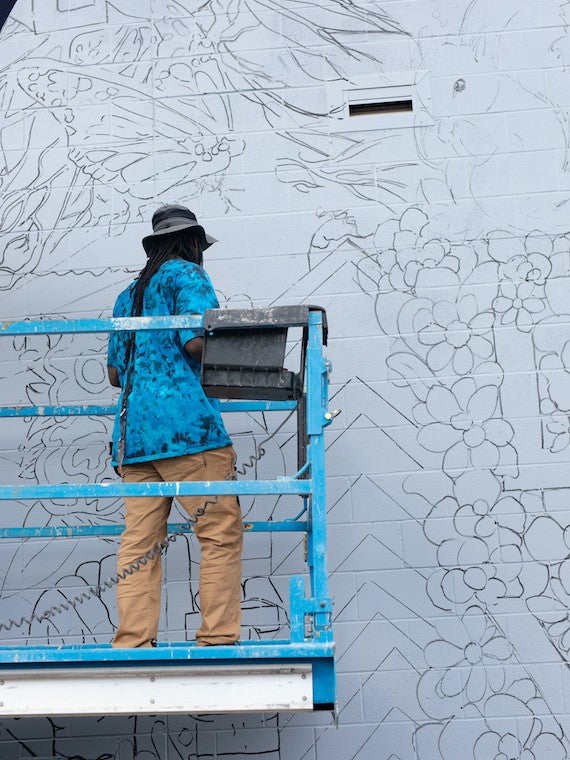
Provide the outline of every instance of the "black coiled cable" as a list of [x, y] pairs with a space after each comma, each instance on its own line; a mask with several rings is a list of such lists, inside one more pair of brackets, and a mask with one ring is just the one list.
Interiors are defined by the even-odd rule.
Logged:
[[[40, 623], [50, 619], [57, 615], [75, 608], [86, 601], [94, 597], [100, 597], [103, 591], [112, 588], [128, 576], [133, 574], [167, 549], [167, 547], [191, 528], [206, 511], [208, 507], [217, 503], [218, 499], [216, 495], [213, 499], [207, 501], [183, 524], [177, 527], [162, 540], [145, 553], [118, 572], [99, 584], [92, 586], [78, 595], [66, 601], [53, 606], [41, 613], [34, 613], [28, 617], [22, 617], [17, 620], [10, 619], [6, 622], [0, 622], [0, 630], [10, 631], [14, 628], [20, 628], [25, 625], [31, 626], [34, 621]], [[295, 407], [268, 437], [262, 440], [255, 452], [239, 468], [235, 468], [235, 474], [230, 475], [226, 480], [236, 480], [236, 474], [245, 475], [247, 470], [255, 466], [267, 452], [262, 446], [272, 439], [284, 426], [295, 412]]]

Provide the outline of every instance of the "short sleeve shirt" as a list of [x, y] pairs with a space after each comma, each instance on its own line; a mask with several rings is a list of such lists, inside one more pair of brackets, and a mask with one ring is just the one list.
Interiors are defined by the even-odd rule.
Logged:
[[[184, 455], [226, 446], [231, 443], [219, 411], [219, 401], [206, 397], [200, 382], [200, 364], [190, 357], [183, 347], [187, 341], [202, 334], [203, 330], [184, 330], [136, 331], [130, 362], [129, 390], [126, 405], [125, 449], [123, 460], [124, 464]], [[145, 289], [142, 316], [160, 316], [203, 313], [207, 309], [220, 307], [211, 282], [203, 268], [181, 259], [173, 259], [165, 262], [150, 280]], [[121, 431], [119, 418], [127, 381], [127, 347], [129, 332], [110, 333], [107, 364], [116, 367], [122, 389], [113, 434], [113, 463], [117, 465], [118, 443]], [[131, 317], [135, 281], [118, 296], [113, 312], [114, 317]]]

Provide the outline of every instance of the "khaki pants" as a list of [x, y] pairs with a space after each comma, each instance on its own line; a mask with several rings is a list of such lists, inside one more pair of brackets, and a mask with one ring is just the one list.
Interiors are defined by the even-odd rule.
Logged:
[[[195, 636], [198, 644], [232, 644], [240, 638], [241, 558], [243, 539], [240, 507], [236, 496], [218, 496], [215, 504], [209, 503], [193, 527], [201, 547], [199, 595], [203, 623]], [[157, 636], [160, 608], [162, 557], [157, 556], [119, 582], [117, 588], [119, 627], [112, 643], [114, 647], [150, 647]], [[225, 480], [234, 473], [234, 450], [229, 446], [195, 454], [132, 464], [123, 465], [123, 479], [128, 483], [167, 481], [190, 481]], [[173, 497], [152, 496], [148, 497], [126, 497], [125, 527], [118, 554], [118, 572], [122, 570], [165, 538], [167, 521]], [[214, 496], [182, 496], [177, 499], [190, 516]]]

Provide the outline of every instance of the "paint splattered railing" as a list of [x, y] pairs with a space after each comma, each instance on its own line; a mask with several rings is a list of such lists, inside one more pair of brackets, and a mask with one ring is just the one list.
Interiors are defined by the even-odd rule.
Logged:
[[[303, 509], [294, 519], [244, 523], [244, 531], [305, 532], [309, 587], [307, 597], [304, 576], [290, 577], [290, 638], [286, 640], [249, 642], [234, 646], [197, 647], [189, 642], [161, 644], [153, 649], [114, 649], [108, 644], [56, 646], [0, 646], [0, 715], [144, 713], [210, 711], [333, 709], [336, 695], [333, 634], [331, 627], [332, 604], [328, 594], [326, 558], [324, 431], [333, 416], [327, 411], [328, 365], [323, 354], [323, 311], [308, 307], [303, 345], [304, 386], [302, 426], [298, 431], [304, 438], [305, 461], [296, 474], [271, 480], [254, 480], [180, 483], [126, 484], [111, 480], [96, 483], [0, 484], [0, 500], [30, 500], [112, 498], [128, 495], [298, 494], [303, 500]], [[195, 328], [203, 327], [203, 318], [195, 316], [106, 319], [50, 320], [7, 322], [0, 325], [0, 336], [23, 336]], [[0, 529], [0, 538], [12, 539], [114, 536], [123, 531], [120, 525], [11, 526]], [[74, 405], [14, 406], [0, 408], [0, 418], [48, 416], [113, 415], [114, 405], [80, 404]], [[295, 410], [299, 401], [222, 401], [222, 412]], [[43, 696], [46, 684], [51, 690], [49, 704]], [[127, 688], [109, 689], [110, 682]], [[173, 524], [169, 529], [192, 528]], [[251, 326], [252, 310], [244, 330]]]

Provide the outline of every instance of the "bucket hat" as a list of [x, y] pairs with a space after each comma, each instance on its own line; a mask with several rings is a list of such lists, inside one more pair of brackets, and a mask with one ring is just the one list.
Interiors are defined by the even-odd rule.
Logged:
[[153, 251], [155, 243], [163, 239], [167, 236], [184, 230], [194, 228], [199, 236], [203, 251], [217, 241], [216, 239], [206, 233], [204, 229], [198, 222], [195, 214], [186, 207], [181, 205], [170, 204], [161, 207], [154, 212], [152, 220], [153, 233], [144, 237], [142, 243], [147, 255], [150, 255]]

